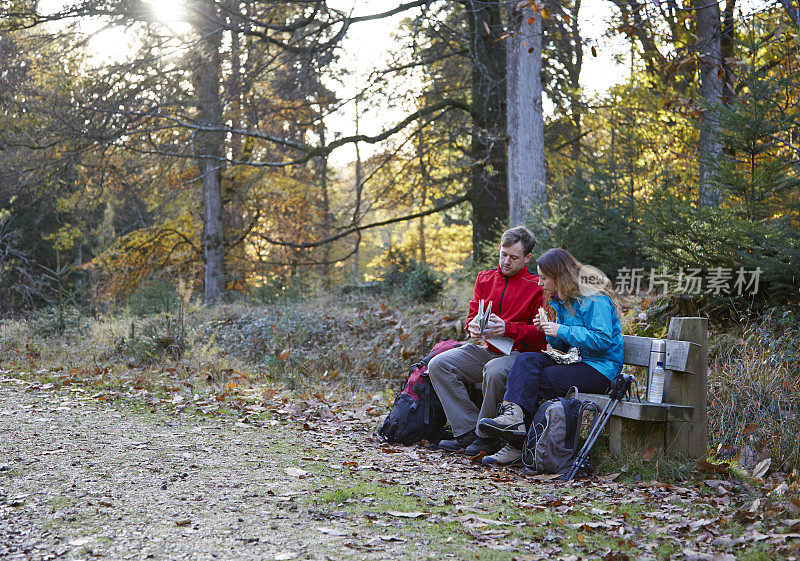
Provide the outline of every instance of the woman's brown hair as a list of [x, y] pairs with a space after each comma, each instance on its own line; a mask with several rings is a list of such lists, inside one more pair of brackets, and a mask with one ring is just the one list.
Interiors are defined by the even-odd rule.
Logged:
[[558, 296], [570, 313], [574, 313], [573, 308], [573, 303], [583, 297], [600, 293], [604, 294], [610, 298], [616, 309], [617, 305], [615, 296], [611, 288], [610, 281], [598, 270], [594, 268], [590, 280], [582, 279], [583, 269], [587, 269], [568, 251], [560, 248], [552, 248], [541, 255], [536, 262], [542, 274], [552, 280], [556, 288], [556, 294], [551, 296]]

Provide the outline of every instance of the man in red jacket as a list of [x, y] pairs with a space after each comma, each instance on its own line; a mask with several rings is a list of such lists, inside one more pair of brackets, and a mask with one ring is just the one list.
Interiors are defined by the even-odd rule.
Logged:
[[[494, 337], [508, 337], [514, 341], [511, 353], [507, 356], [491, 345], [470, 343], [435, 356], [429, 363], [428, 372], [454, 434], [454, 440], [442, 440], [438, 445], [444, 450], [475, 455], [481, 452], [491, 454], [500, 448], [501, 442], [477, 431], [477, 419], [496, 416], [498, 406], [503, 400], [508, 374], [519, 352], [542, 351], [546, 346], [545, 335], [531, 322], [540, 307], [545, 305], [538, 277], [526, 270], [536, 239], [526, 227], [515, 227], [502, 234], [498, 268], [478, 273], [466, 323], [470, 335], [484, 340]], [[491, 302], [492, 313], [482, 335], [475, 319], [481, 299], [487, 305]], [[480, 410], [470, 399], [466, 384], [478, 384], [482, 386], [483, 400]]]

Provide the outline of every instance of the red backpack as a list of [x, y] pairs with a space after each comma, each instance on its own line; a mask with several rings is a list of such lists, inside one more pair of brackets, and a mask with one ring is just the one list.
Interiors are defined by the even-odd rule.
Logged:
[[378, 436], [385, 442], [409, 445], [424, 439], [432, 443], [448, 438], [452, 438], [452, 433], [444, 428], [447, 421], [442, 405], [433, 388], [427, 372], [428, 363], [434, 356], [448, 350], [461, 346], [463, 342], [447, 339], [438, 342], [427, 356], [417, 363], [411, 366], [408, 379], [395, 401], [392, 409], [377, 432]]

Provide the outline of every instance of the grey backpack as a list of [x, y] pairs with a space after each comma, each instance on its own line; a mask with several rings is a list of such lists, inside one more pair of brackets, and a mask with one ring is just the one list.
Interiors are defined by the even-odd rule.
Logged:
[[[587, 409], [593, 409], [596, 416], [598, 410], [594, 403], [586, 402], [570, 397], [560, 397], [545, 402], [540, 406], [535, 414], [524, 444], [522, 458], [523, 464], [531, 470], [544, 473], [559, 474], [567, 472], [572, 465], [579, 450], [580, 433], [584, 414]], [[573, 395], [573, 389], [576, 394], [578, 389], [573, 387], [567, 395]]]

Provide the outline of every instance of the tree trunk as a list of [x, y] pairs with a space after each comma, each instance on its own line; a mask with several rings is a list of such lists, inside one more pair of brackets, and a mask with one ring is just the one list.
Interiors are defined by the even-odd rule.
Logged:
[[[417, 153], [419, 162], [420, 182], [421, 186], [420, 207], [420, 211], [425, 209], [427, 203], [428, 187], [431, 180], [425, 160], [424, 145], [424, 128], [417, 134]], [[418, 262], [424, 266], [427, 260], [426, 251], [425, 222], [425, 216], [420, 216], [418, 220], [418, 230], [419, 240], [418, 244], [419, 252], [419, 257]]]
[[581, 0], [575, 0], [571, 13], [571, 32], [574, 58], [570, 57], [570, 64], [568, 68], [571, 89], [570, 110], [573, 130], [572, 131], [571, 157], [574, 165], [574, 185], [583, 184], [582, 147], [581, 133], [582, 129], [582, 117], [583, 103], [580, 82], [580, 76], [582, 71], [583, 53], [583, 43], [579, 23], [579, 17], [581, 5]]
[[[354, 143], [356, 156], [355, 165], [355, 203], [353, 217], [353, 226], [358, 226], [361, 219], [361, 202], [363, 185], [362, 170], [362, 164], [360, 156], [359, 142]], [[361, 238], [360, 233], [357, 233], [355, 242], [352, 265], [352, 276], [354, 284], [360, 282], [360, 260], [359, 249]], [[359, 135], [359, 113], [358, 100], [356, 100], [355, 107], [356, 118], [355, 121], [355, 134]]]
[[[224, 135], [220, 132], [200, 129], [195, 136], [195, 152], [203, 189], [203, 240], [205, 267], [204, 299], [207, 303], [217, 300], [225, 294], [226, 282], [223, 219], [224, 207], [221, 194], [220, 177], [221, 158], [223, 151]], [[198, 123], [200, 127], [222, 127], [222, 107], [220, 87], [220, 59], [221, 29], [217, 22], [217, 13], [213, 2], [196, 1], [192, 3], [198, 15], [195, 21], [195, 28], [200, 38], [197, 45], [197, 87]]]
[[[424, 215], [418, 218], [419, 252], [419, 263], [422, 265], [427, 265], [426, 245], [425, 220]], [[427, 195], [427, 187], [424, 183], [422, 197], [423, 205]]]
[[[542, 109], [542, 88], [541, 75], [542, 53], [542, 17], [527, 6], [518, 10], [513, 4], [509, 9], [509, 30], [511, 34], [507, 41], [507, 126], [508, 148], [508, 189], [511, 226], [524, 225], [531, 217], [541, 213], [547, 215], [547, 198], [544, 147], [544, 129]], [[528, 24], [530, 17], [534, 22]]]
[[508, 218], [509, 214], [505, 128], [506, 122], [505, 89], [503, 82], [505, 75], [505, 50], [504, 41], [497, 41], [502, 32], [501, 10], [498, 1], [466, 0], [465, 5], [470, 41], [469, 47], [472, 64], [471, 84], [473, 121], [472, 126], [471, 149], [472, 164], [470, 170], [470, 201], [472, 205], [473, 253], [476, 261], [482, 261], [484, 246], [499, 234]]
[[[701, 93], [706, 105], [716, 105], [722, 101], [724, 72], [722, 64], [720, 35], [721, 29], [719, 3], [706, 0], [694, 0], [696, 15], [697, 47], [700, 64]], [[699, 186], [698, 199], [700, 206], [719, 206], [721, 201], [721, 193], [710, 183], [715, 163], [722, 155], [722, 145], [719, 135], [719, 121], [714, 112], [705, 108], [698, 144], [698, 153], [699, 163], [698, 182]]]
[[[320, 155], [317, 161], [317, 168], [318, 180], [321, 193], [322, 217], [322, 235], [324, 239], [331, 235], [332, 223], [332, 215], [330, 211], [330, 201], [327, 181], [328, 163], [328, 155]], [[323, 289], [328, 292], [331, 287], [330, 244], [324, 244], [322, 251], [322, 257], [323, 263], [321, 272], [323, 279]], [[318, 135], [322, 146], [326, 145], [326, 131], [325, 124], [321, 117], [323, 112], [320, 106], [320, 119], [318, 127]]]
[[800, 5], [796, 1], [790, 0], [778, 0], [785, 10], [790, 19], [796, 28], [800, 28]]
[[[223, 118], [230, 121], [232, 131], [243, 130], [245, 126], [242, 111], [242, 58], [246, 47], [243, 43], [240, 31], [236, 30], [233, 18], [229, 18], [228, 23], [232, 29], [229, 33], [230, 46], [229, 55], [230, 73], [225, 85], [223, 106], [229, 108]], [[245, 204], [247, 184], [241, 181], [241, 166], [234, 164], [223, 177], [222, 193], [225, 209], [223, 226], [227, 239], [241, 240], [249, 226], [249, 221]], [[225, 248], [226, 270], [230, 286], [243, 287], [246, 281], [245, 275], [247, 259], [244, 240]], [[227, 149], [233, 161], [239, 161], [242, 156], [243, 138], [241, 133], [231, 131]], [[228, 0], [227, 7], [230, 13], [239, 13], [240, 9], [238, 0]]]
[[735, 17], [734, 13], [736, 0], [726, 0], [723, 15], [723, 32], [721, 38], [721, 59], [725, 74], [723, 86], [722, 102], [727, 105], [733, 100], [736, 95], [734, 85], [735, 77], [732, 66], [728, 61], [732, 60], [735, 55]]

